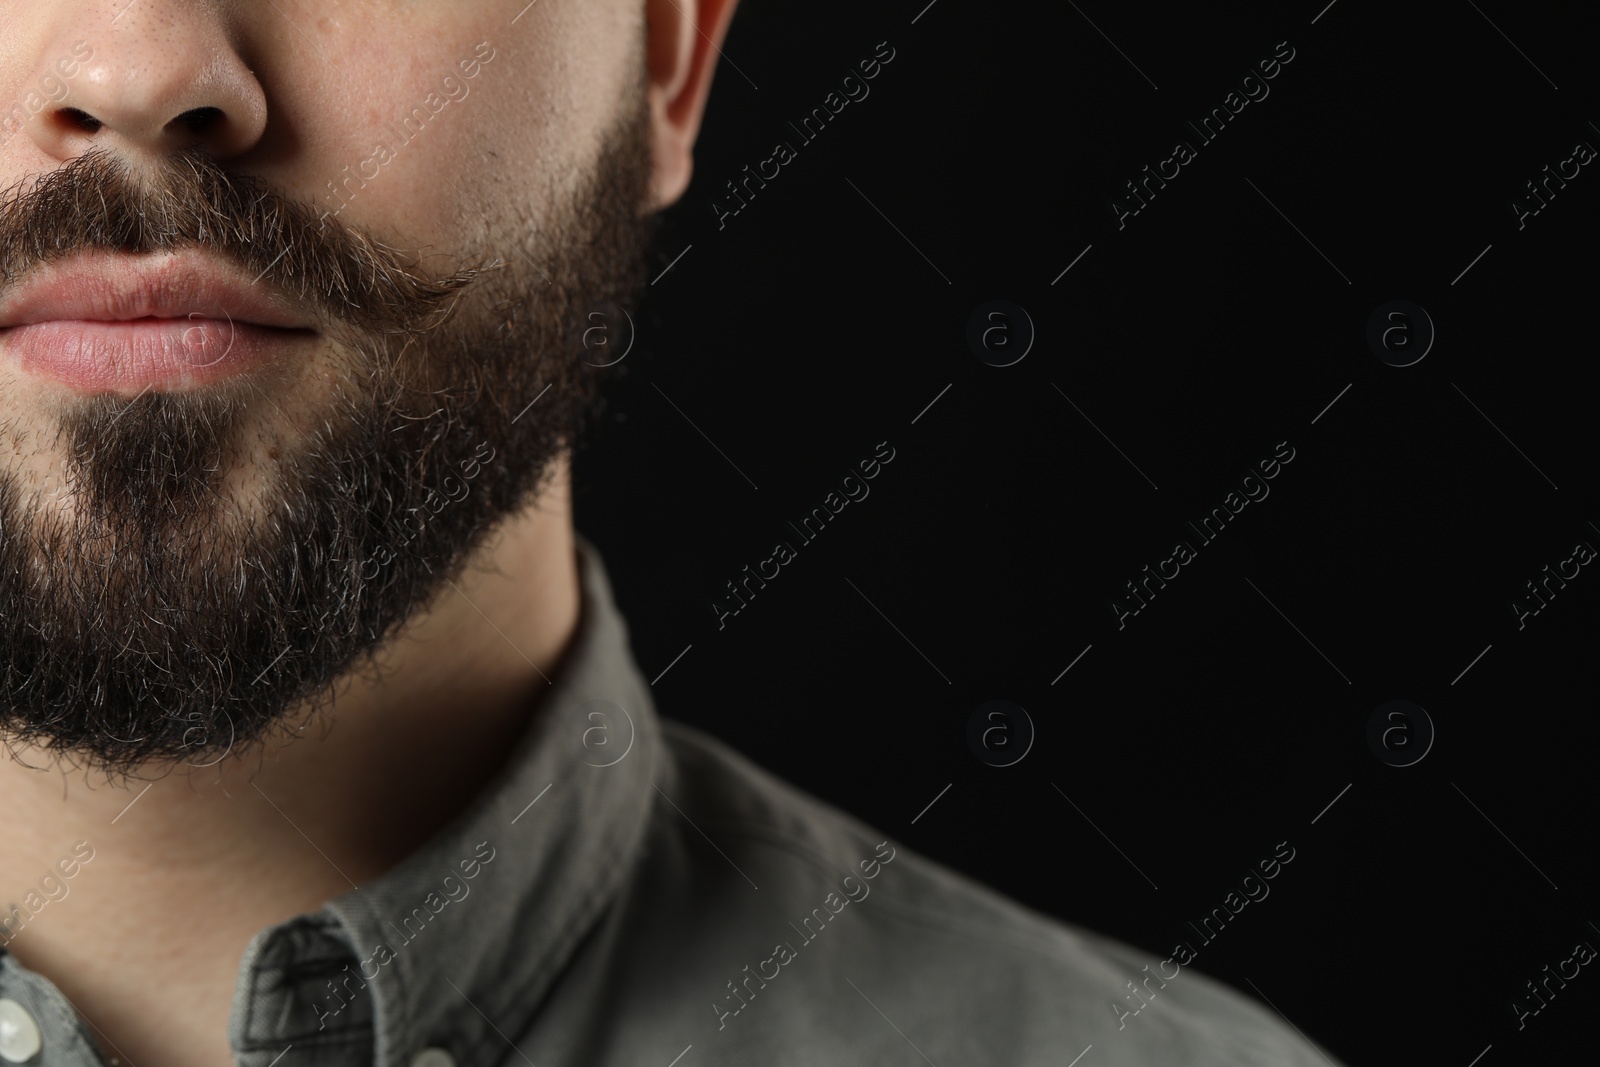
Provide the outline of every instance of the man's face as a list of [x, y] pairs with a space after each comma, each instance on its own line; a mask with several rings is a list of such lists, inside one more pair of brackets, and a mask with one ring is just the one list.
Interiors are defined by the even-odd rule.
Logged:
[[497, 521], [526, 503], [580, 424], [597, 384], [580, 342], [590, 314], [635, 295], [641, 280], [652, 174], [643, 6], [616, 0], [525, 4], [520, 0], [61, 0], [0, 0], [0, 408], [0, 734], [116, 770], [163, 758], [199, 765], [266, 735], [290, 707], [312, 698], [429, 598]]

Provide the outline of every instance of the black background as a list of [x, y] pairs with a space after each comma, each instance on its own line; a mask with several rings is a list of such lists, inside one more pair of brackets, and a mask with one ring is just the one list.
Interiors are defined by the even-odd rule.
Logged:
[[[1520, 629], [1509, 601], [1583, 540], [1600, 547], [1593, 451], [1592, 245], [1600, 179], [1589, 164], [1521, 228], [1509, 202], [1582, 141], [1600, 147], [1590, 20], [1580, 5], [1455, 4], [1001, 5], [959, 0], [781, 4], [746, 1], [725, 44], [688, 194], [670, 213], [632, 351], [607, 374], [611, 408], [577, 463], [577, 527], [601, 549], [661, 713], [703, 728], [783, 777], [1036, 909], [1166, 955], [1281, 840], [1296, 857], [1194, 965], [1263, 998], [1349, 1064], [1533, 1063], [1576, 1050], [1600, 997], [1590, 966], [1519, 1031], [1511, 1000], [1583, 940], [1600, 947], [1594, 871], [1594, 616], [1600, 581], [1587, 566]], [[1295, 459], [1121, 630], [1110, 602], [1228, 493], [1234, 481], [1287, 440]], [[1422, 305], [1438, 332], [1427, 358], [1403, 369], [1382, 362], [1365, 342], [1368, 315], [1395, 298]], [[1372, 709], [1397, 697], [1425, 707], [1438, 735], [1424, 759], [1401, 769], [1380, 761], [1365, 739]], [[968, 716], [995, 697], [1022, 705], [1038, 731], [1026, 759], [997, 770], [967, 748]], [[994, 368], [967, 346], [968, 316], [992, 298], [1025, 307], [1038, 336], [1022, 362]], [[1295, 56], [1210, 145], [1187, 130], [1283, 40]], [[811, 545], [788, 531], [884, 440], [896, 457]], [[790, 129], [884, 40], [896, 56], [810, 145]], [[799, 555], [720, 630], [710, 600], [781, 539]], [[1184, 139], [1198, 155], [1120, 230], [1109, 200]], [[712, 201], [782, 140], [798, 157], [720, 228]]]

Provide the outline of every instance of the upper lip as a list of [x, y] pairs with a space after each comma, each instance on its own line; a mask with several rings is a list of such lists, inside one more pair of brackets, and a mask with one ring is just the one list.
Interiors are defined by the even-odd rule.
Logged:
[[249, 279], [230, 263], [195, 249], [149, 255], [96, 252], [73, 256], [35, 270], [0, 299], [0, 329], [56, 321], [128, 322], [143, 319], [227, 319], [235, 323], [289, 329], [310, 329], [314, 321], [277, 292]]

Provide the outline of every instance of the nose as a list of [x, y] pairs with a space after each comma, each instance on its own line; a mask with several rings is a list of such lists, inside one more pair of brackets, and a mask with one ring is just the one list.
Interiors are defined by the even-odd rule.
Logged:
[[261, 139], [267, 122], [266, 94], [232, 39], [224, 13], [229, 6], [188, 0], [136, 0], [127, 4], [94, 5], [91, 17], [88, 4], [65, 4], [53, 42], [39, 55], [40, 75], [52, 75], [68, 86], [66, 94], [29, 119], [29, 133], [42, 152], [64, 162], [97, 147], [123, 157], [160, 156], [199, 146], [220, 160], [244, 154]]

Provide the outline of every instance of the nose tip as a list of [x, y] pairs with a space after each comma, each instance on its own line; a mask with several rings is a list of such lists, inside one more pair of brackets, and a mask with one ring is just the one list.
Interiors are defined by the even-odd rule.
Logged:
[[95, 148], [125, 155], [170, 154], [200, 146], [218, 160], [241, 155], [261, 140], [268, 117], [264, 90], [233, 43], [220, 13], [157, 10], [178, 5], [157, 0], [140, 0], [95, 34], [93, 53], [70, 82], [65, 96], [35, 116], [29, 125], [34, 140], [44, 152], [64, 162]]

